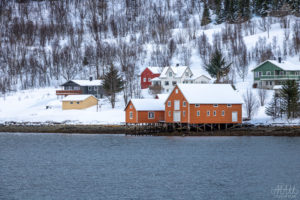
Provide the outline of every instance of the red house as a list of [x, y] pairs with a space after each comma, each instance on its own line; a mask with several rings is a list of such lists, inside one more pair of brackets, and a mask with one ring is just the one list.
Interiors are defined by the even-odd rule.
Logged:
[[156, 78], [154, 77], [159, 77], [161, 72], [161, 69], [158, 67], [147, 67], [141, 74], [141, 88], [144, 89], [148, 88], [151, 84], [151, 79]]

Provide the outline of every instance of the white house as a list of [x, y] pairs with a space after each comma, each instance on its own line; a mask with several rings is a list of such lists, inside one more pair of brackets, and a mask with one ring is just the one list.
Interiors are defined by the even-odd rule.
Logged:
[[159, 77], [153, 78], [151, 81], [153, 86], [154, 85], [159, 85], [163, 88], [163, 92], [170, 92], [174, 87], [175, 86], [180, 83], [208, 83], [211, 79], [203, 75], [198, 76], [194, 75], [191, 69], [187, 66], [180, 66], [176, 65], [178, 66], [172, 66], [164, 67]]

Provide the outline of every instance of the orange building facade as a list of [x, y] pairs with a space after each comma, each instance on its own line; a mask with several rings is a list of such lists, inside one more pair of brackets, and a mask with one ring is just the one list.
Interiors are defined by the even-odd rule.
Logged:
[[[129, 124], [142, 123], [156, 123], [162, 121], [164, 121], [165, 111], [164, 113], [164, 108], [161, 108], [161, 106], [150, 106], [153, 108], [150, 108], [144, 107], [150, 104], [149, 103], [157, 102], [159, 100], [154, 99], [150, 99], [144, 100], [146, 99], [141, 99], [139, 100], [143, 105], [142, 106], [137, 103], [134, 102], [137, 100], [131, 100], [127, 105], [125, 109], [125, 122]], [[160, 103], [163, 105], [163, 102]]]
[[[199, 93], [187, 93], [185, 97], [184, 92], [180, 91], [180, 87], [176, 86], [171, 93], [165, 102], [165, 123], [177, 123], [200, 124], [220, 124], [225, 123], [242, 123], [242, 104], [240, 101], [224, 102], [220, 103], [211, 101], [213, 103], [206, 102], [204, 103], [200, 101], [197, 103], [194, 102], [190, 103], [188, 99], [187, 95], [204, 95], [206, 96], [210, 94], [205, 93], [201, 93], [201, 88], [199, 88]], [[215, 92], [212, 89], [211, 93]]]

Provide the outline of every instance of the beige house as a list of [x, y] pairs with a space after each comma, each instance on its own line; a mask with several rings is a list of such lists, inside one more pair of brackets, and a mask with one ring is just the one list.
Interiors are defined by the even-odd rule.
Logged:
[[98, 105], [98, 99], [92, 95], [69, 95], [63, 99], [62, 102], [62, 108], [63, 110], [76, 109], [84, 109], [88, 108], [92, 106]]

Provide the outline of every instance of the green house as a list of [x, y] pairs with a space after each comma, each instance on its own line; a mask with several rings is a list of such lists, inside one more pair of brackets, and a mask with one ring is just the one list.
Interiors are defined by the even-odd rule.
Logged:
[[299, 84], [300, 80], [300, 63], [298, 64], [291, 63], [286, 61], [281, 61], [281, 59], [277, 60], [279, 61], [273, 60], [268, 60], [260, 64], [251, 71], [254, 73], [254, 83], [253, 87], [257, 87], [267, 89], [273, 89], [275, 85], [282, 85], [283, 82], [287, 80], [296, 80]]

